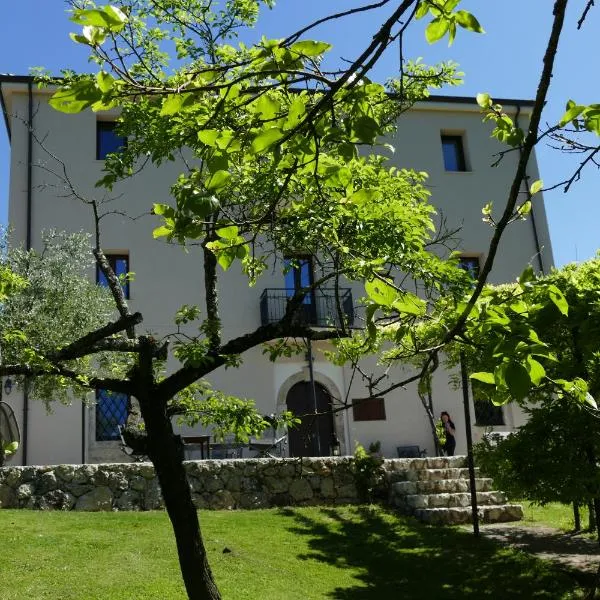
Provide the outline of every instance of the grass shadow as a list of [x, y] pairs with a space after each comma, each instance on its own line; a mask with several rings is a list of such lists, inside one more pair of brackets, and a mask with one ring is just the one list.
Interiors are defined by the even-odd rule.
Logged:
[[349, 507], [344, 510], [323, 508], [314, 516], [291, 509], [282, 509], [281, 514], [292, 520], [289, 528], [295, 535], [308, 537], [310, 552], [300, 555], [300, 559], [323, 561], [342, 569], [353, 569], [356, 586], [337, 588], [325, 596], [337, 600], [410, 599], [477, 599], [486, 598], [561, 599], [571, 598], [575, 584], [573, 579], [549, 565], [522, 552], [503, 547], [489, 540], [475, 537], [467, 532], [450, 527], [433, 527], [372, 507]]

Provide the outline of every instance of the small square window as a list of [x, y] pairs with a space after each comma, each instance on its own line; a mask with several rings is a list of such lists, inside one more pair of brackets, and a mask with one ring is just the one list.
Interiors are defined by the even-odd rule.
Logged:
[[127, 408], [129, 397], [127, 394], [119, 393], [103, 389], [96, 390], [96, 441], [111, 441], [120, 439], [119, 426], [126, 424], [127, 414]]
[[479, 400], [474, 397], [475, 421], [476, 426], [502, 426], [505, 424], [502, 406], [497, 406], [488, 400]]
[[[106, 254], [106, 257], [110, 265], [117, 277], [125, 276], [129, 271], [129, 256], [126, 254]], [[96, 276], [96, 281], [98, 285], [108, 287], [108, 282], [104, 274], [97, 265]], [[130, 298], [129, 280], [122, 281], [123, 292], [126, 299]]]
[[466, 171], [466, 164], [462, 136], [458, 135], [448, 135], [442, 134], [441, 138], [444, 163], [445, 170], [457, 172]]
[[127, 137], [116, 134], [116, 123], [111, 121], [97, 121], [96, 125], [97, 131], [96, 142], [96, 159], [100, 160], [104, 160], [109, 153], [115, 153], [119, 152], [127, 146]]
[[372, 398], [362, 399], [352, 401], [353, 413], [353, 417], [354, 421], [363, 421], [386, 420], [385, 403], [383, 397], [376, 397]]
[[459, 267], [464, 270], [470, 275], [473, 280], [477, 280], [479, 276], [480, 272], [480, 261], [479, 257], [475, 256], [461, 256], [459, 259]]

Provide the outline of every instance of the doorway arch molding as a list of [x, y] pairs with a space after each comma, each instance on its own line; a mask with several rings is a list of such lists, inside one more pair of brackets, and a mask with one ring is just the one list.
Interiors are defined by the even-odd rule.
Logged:
[[[277, 396], [276, 413], [280, 414], [287, 409], [287, 397], [289, 392], [295, 384], [310, 381], [309, 371], [306, 366], [302, 371], [295, 373], [287, 378], [280, 387]], [[341, 394], [339, 388], [333, 380], [326, 375], [316, 370], [313, 370], [314, 381], [325, 388], [332, 398], [334, 408], [340, 407]], [[346, 454], [350, 453], [347, 442], [344, 424], [344, 411], [339, 411], [334, 414], [334, 427], [335, 433], [340, 443], [341, 453]]]

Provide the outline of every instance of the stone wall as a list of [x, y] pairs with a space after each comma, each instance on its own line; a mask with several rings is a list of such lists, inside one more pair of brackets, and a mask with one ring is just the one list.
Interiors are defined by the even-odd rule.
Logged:
[[[185, 463], [194, 502], [198, 508], [224, 509], [235, 508], [263, 508], [275, 506], [356, 503], [358, 499], [352, 457], [332, 457], [328, 458], [283, 459], [252, 459], [189, 461]], [[89, 511], [112, 510], [150, 510], [163, 508], [163, 500], [153, 467], [150, 463], [5, 467], [0, 469], [0, 508], [27, 508], [47, 510], [76, 510]], [[389, 473], [405, 470], [412, 461], [404, 459], [384, 460], [384, 469]]]

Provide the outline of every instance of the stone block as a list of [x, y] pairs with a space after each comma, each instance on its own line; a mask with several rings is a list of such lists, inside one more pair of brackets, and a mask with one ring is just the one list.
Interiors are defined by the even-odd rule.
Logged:
[[75, 505], [75, 510], [92, 512], [97, 511], [110, 511], [112, 507], [113, 494], [109, 488], [105, 486], [101, 486], [93, 489], [89, 492], [78, 498]]
[[292, 502], [296, 503], [300, 503], [307, 500], [312, 499], [314, 494], [309, 482], [307, 479], [295, 479], [290, 485], [289, 490], [289, 494]]
[[117, 499], [114, 504], [116, 509], [122, 511], [135, 511], [141, 509], [141, 496], [139, 492], [130, 489], [123, 492]]
[[50, 510], [71, 511], [76, 501], [75, 497], [71, 494], [62, 490], [56, 490], [50, 491], [39, 498], [38, 507], [41, 510]]
[[8, 485], [2, 484], [0, 487], [0, 508], [15, 508], [18, 506], [17, 501], [17, 495], [15, 491], [12, 487]]

